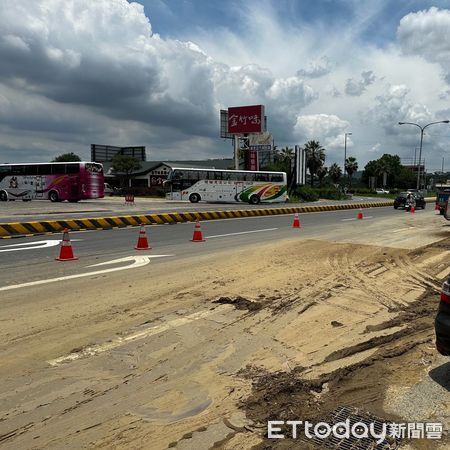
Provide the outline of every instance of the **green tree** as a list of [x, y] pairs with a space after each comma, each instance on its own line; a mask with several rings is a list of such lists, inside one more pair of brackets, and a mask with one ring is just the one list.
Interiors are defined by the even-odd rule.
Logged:
[[[403, 167], [400, 161], [400, 157], [396, 155], [385, 154], [377, 160], [369, 161], [364, 168], [362, 180], [366, 183], [369, 184], [370, 177], [376, 177], [376, 187], [381, 186], [385, 184], [390, 187], [393, 187], [398, 185], [400, 178], [405, 176], [402, 169]], [[384, 174], [386, 174], [386, 183], [384, 183]]]
[[274, 162], [260, 168], [260, 170], [277, 171], [286, 172], [287, 176], [287, 185], [289, 190], [292, 188], [293, 178], [295, 168], [293, 167], [294, 155], [294, 150], [287, 146], [283, 149], [279, 151], [274, 145]]
[[121, 182], [121, 186], [124, 187], [124, 186], [128, 187], [129, 183], [132, 173], [140, 169], [141, 165], [138, 159], [126, 155], [116, 154], [113, 158], [111, 168], [113, 173], [119, 176]]
[[325, 149], [320, 145], [319, 141], [311, 140], [306, 143], [304, 147], [306, 152], [306, 165], [310, 173], [311, 177], [311, 187], [313, 187], [314, 180], [314, 176], [317, 172], [320, 167], [324, 165], [325, 159]]
[[72, 152], [68, 153], [65, 153], [57, 156], [50, 162], [77, 162], [81, 161], [81, 158], [76, 154]]
[[358, 170], [358, 164], [355, 157], [350, 157], [346, 159], [345, 165], [345, 169], [349, 177], [349, 183], [351, 187], [352, 181], [352, 177], [354, 173]]
[[322, 186], [323, 180], [327, 174], [328, 172], [328, 168], [324, 166], [320, 166], [317, 171], [316, 173], [319, 180], [319, 186]]
[[340, 179], [342, 175], [342, 171], [340, 167], [339, 167], [337, 163], [333, 163], [330, 167], [328, 171], [329, 175], [331, 179], [334, 184], [338, 184]]

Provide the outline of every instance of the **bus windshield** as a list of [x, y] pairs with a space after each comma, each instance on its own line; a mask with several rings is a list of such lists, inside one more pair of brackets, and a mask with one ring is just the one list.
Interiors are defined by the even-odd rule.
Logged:
[[256, 171], [245, 171], [189, 168], [172, 168], [165, 185], [166, 191], [166, 198], [172, 200], [188, 200], [192, 202], [197, 202], [201, 200], [212, 202], [222, 201], [227, 202], [247, 202], [255, 204], [262, 202], [286, 202], [286, 173], [282, 172]]

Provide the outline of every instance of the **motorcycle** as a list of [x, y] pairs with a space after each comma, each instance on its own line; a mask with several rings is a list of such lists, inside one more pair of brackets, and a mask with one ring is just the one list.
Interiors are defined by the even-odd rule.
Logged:
[[408, 199], [405, 204], [405, 210], [408, 212], [410, 212], [412, 208], [416, 209], [416, 203], [414, 199]]

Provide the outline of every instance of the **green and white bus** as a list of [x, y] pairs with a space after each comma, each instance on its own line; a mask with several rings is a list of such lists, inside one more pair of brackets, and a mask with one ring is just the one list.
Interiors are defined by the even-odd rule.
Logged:
[[164, 183], [166, 191], [166, 200], [188, 200], [195, 204], [200, 201], [215, 202], [247, 202], [251, 204], [258, 204], [262, 202], [287, 202], [287, 178], [285, 172], [254, 171], [248, 171], [208, 169], [173, 167]]

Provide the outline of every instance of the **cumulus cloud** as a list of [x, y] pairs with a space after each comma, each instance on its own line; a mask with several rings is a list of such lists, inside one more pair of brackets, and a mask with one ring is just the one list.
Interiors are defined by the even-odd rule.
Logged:
[[440, 64], [443, 70], [443, 75], [447, 82], [450, 83], [450, 10], [431, 7], [430, 9], [408, 14], [401, 19], [397, 32], [397, 37], [402, 50], [406, 54], [419, 56], [431, 62]]
[[[432, 119], [446, 108], [447, 86], [440, 77], [440, 70], [447, 71], [447, 40], [445, 33], [449, 11], [435, 9], [407, 15], [399, 24], [397, 40], [384, 48], [358, 39], [373, 14], [378, 14], [384, 8], [353, 5], [356, 17], [346, 17], [346, 33], [337, 25], [324, 31], [322, 18], [312, 27], [287, 15], [275, 0], [260, 3], [253, 0], [227, 10], [233, 21], [223, 20], [223, 27], [195, 21], [181, 33], [157, 23], [151, 1], [145, 12], [142, 5], [124, 0], [0, 0], [0, 145], [3, 157], [13, 153], [18, 160], [34, 159], [47, 160], [52, 152], [74, 151], [89, 156], [89, 144], [93, 142], [117, 145], [147, 145], [150, 158], [175, 159], [232, 155], [229, 143], [219, 139], [219, 109], [246, 104], [265, 104], [269, 127], [279, 145], [301, 144], [308, 139], [318, 139], [340, 161], [344, 132], [354, 131], [347, 143], [357, 153], [359, 139], [365, 139], [364, 148], [371, 148], [388, 136], [400, 139], [405, 134], [413, 136], [414, 129], [398, 131], [397, 120], [419, 121]], [[436, 42], [439, 46], [437, 55], [426, 55]], [[169, 2], [164, 6], [176, 16], [176, 7]], [[442, 37], [431, 37], [433, 29]], [[367, 157], [362, 150], [356, 156]]]
[[398, 121], [418, 123], [425, 123], [432, 119], [432, 115], [428, 108], [422, 104], [412, 102], [409, 96], [410, 91], [406, 85], [395, 85], [389, 86], [386, 93], [376, 97], [376, 105], [364, 115], [365, 122], [375, 123], [383, 127], [388, 134], [395, 134], [399, 133]]
[[326, 75], [331, 72], [333, 65], [328, 57], [325, 56], [317, 60], [310, 62], [306, 68], [301, 69], [297, 71], [297, 75], [301, 77], [312, 78], [318, 78]]
[[351, 78], [346, 80], [345, 91], [346, 94], [352, 96], [358, 96], [362, 95], [364, 91], [366, 91], [367, 87], [375, 82], [376, 78], [372, 71], [365, 71], [361, 73], [361, 80], [355, 80]]
[[[110, 120], [109, 126], [116, 127], [118, 121], [141, 124], [141, 136], [148, 127], [153, 141], [163, 142], [162, 136], [167, 135], [172, 139], [184, 133], [186, 142], [190, 142], [193, 135], [201, 138], [217, 136], [219, 108], [234, 105], [264, 103], [275, 112], [292, 118], [278, 118], [286, 136], [291, 136], [296, 117], [288, 109], [300, 110], [315, 98], [314, 90], [298, 77], [276, 78], [269, 69], [253, 64], [232, 67], [214, 60], [196, 42], [165, 39], [154, 33], [142, 5], [121, 0], [68, 0], [62, 4], [59, 0], [41, 0], [34, 2], [3, 0], [5, 14], [0, 15], [0, 94], [3, 99], [3, 110], [0, 102], [0, 124], [23, 129], [36, 130], [59, 130], [61, 134], [73, 129], [96, 132], [86, 124], [96, 123], [105, 127], [105, 119]], [[18, 101], [9, 115], [5, 113], [5, 106], [17, 94]]]
[[[295, 135], [301, 140], [308, 140], [313, 139], [320, 140], [323, 145], [334, 147], [340, 147], [344, 145], [343, 136], [349, 127], [349, 123], [335, 115], [319, 114], [312, 114], [308, 115], [298, 115], [295, 126]], [[350, 138], [348, 138], [347, 145], [351, 146]]]

